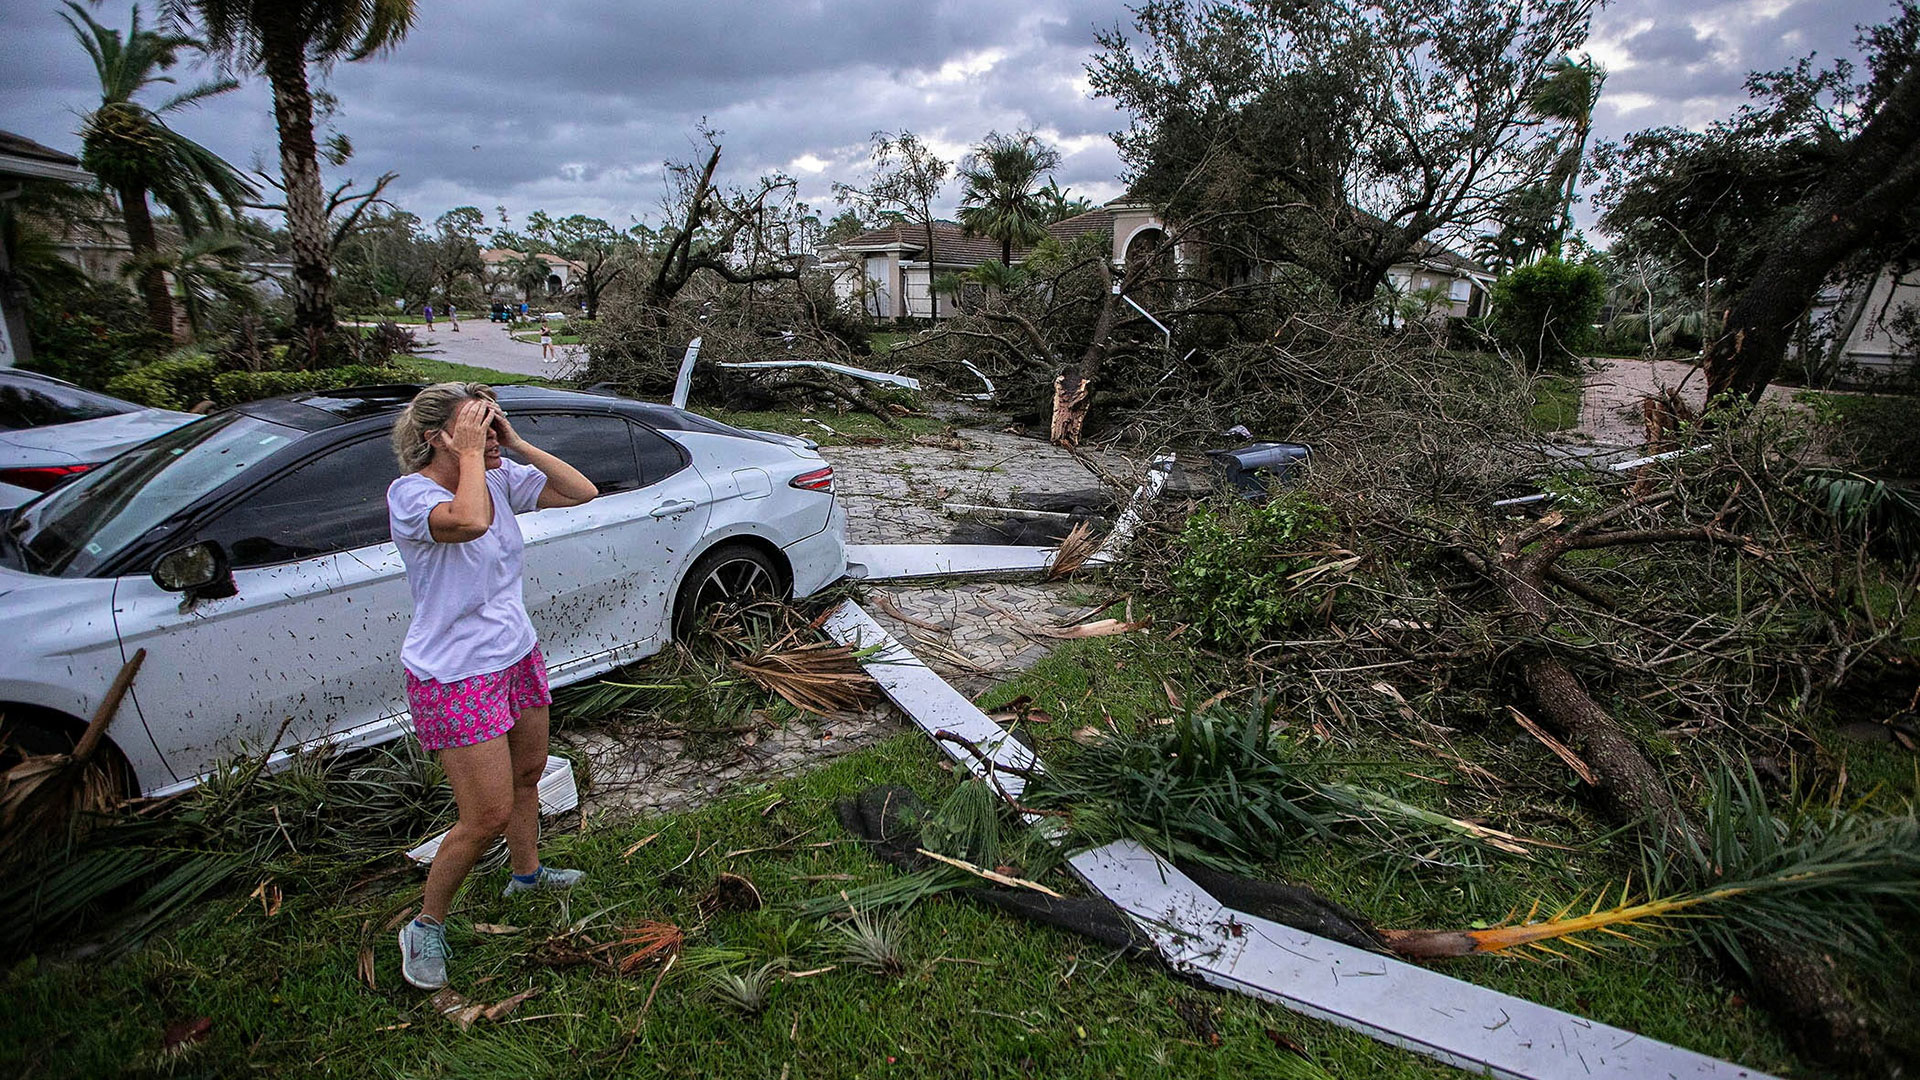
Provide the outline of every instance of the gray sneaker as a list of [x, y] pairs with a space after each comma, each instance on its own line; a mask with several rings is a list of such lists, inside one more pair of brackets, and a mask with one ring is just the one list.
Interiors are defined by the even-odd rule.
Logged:
[[501, 895], [506, 898], [532, 892], [565, 891], [573, 887], [586, 876], [584, 871], [575, 869], [557, 869], [541, 865], [533, 882], [523, 882], [510, 875], [508, 882]]
[[436, 989], [447, 986], [446, 961], [450, 953], [446, 940], [444, 925], [422, 923], [416, 919], [408, 921], [399, 931], [398, 940], [402, 958], [402, 975], [408, 983], [420, 989]]

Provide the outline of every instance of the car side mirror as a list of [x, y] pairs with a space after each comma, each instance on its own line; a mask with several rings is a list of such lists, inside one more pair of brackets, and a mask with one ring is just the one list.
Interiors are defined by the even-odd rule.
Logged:
[[164, 591], [185, 593], [184, 600], [219, 599], [234, 596], [237, 590], [227, 553], [217, 541], [203, 541], [168, 552], [157, 560], [152, 571], [152, 580]]

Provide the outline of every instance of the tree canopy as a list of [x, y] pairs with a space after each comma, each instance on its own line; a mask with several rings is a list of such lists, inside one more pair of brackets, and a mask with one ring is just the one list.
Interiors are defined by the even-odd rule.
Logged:
[[271, 85], [280, 149], [282, 181], [294, 272], [291, 291], [295, 302], [295, 327], [317, 343], [335, 330], [329, 225], [314, 132], [314, 95], [308, 83], [307, 65], [359, 60], [396, 46], [411, 27], [415, 14], [414, 0], [167, 0], [168, 10], [178, 18], [194, 18], [211, 46], [241, 68], [263, 72]]
[[1457, 239], [1495, 212], [1513, 192], [1549, 179], [1555, 159], [1541, 150], [1555, 135], [1537, 121], [1532, 102], [1555, 65], [1584, 42], [1595, 0], [1238, 0], [1196, 6], [1175, 0], [1150, 0], [1137, 9], [1133, 36], [1117, 28], [1096, 35], [1102, 51], [1088, 65], [1094, 88], [1132, 115], [1132, 124], [1117, 138], [1134, 196], [1154, 203], [1173, 220], [1238, 249], [1243, 258], [1296, 263], [1318, 277], [1343, 301], [1370, 299], [1387, 269], [1427, 238]]

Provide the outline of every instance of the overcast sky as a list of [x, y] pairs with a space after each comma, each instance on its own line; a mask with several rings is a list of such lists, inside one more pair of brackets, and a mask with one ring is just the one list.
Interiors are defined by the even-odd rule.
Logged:
[[[1131, 22], [1125, 5], [1114, 0], [752, 0], [542, 0], [419, 0], [416, 27], [395, 51], [370, 61], [339, 66], [324, 81], [341, 101], [336, 126], [353, 140], [357, 153], [339, 178], [400, 173], [390, 196], [428, 221], [452, 205], [505, 206], [518, 223], [530, 209], [597, 215], [617, 224], [658, 216], [663, 161], [691, 156], [695, 125], [703, 118], [724, 133], [722, 173], [737, 183], [777, 168], [799, 179], [803, 197], [831, 216], [830, 182], [860, 180], [872, 131], [913, 129], [950, 159], [990, 130], [1034, 129], [1064, 152], [1058, 182], [1097, 201], [1119, 195], [1121, 166], [1108, 133], [1126, 124], [1110, 103], [1090, 97], [1084, 68], [1096, 29]], [[1590, 49], [1609, 71], [1597, 127], [1602, 138], [1663, 124], [1701, 126], [1738, 106], [1746, 72], [1777, 67], [1806, 52], [1854, 56], [1854, 26], [1888, 19], [1892, 0], [1615, 0], [1595, 20]], [[1, 2], [0, 128], [76, 153], [78, 114], [98, 101], [97, 80], [52, 0]], [[172, 122], [240, 166], [277, 163], [270, 99], [263, 82], [253, 82]], [[128, 8], [108, 0], [94, 17], [124, 28]]]

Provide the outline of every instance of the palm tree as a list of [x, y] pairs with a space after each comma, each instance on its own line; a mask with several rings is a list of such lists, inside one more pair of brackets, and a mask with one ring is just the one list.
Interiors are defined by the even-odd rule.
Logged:
[[509, 261], [506, 266], [516, 287], [520, 288], [526, 301], [531, 305], [537, 293], [545, 296], [552, 270], [548, 262], [533, 253], [523, 253], [519, 258]]
[[1533, 87], [1528, 99], [1529, 110], [1541, 120], [1560, 123], [1561, 133], [1547, 145], [1553, 158], [1547, 179], [1559, 196], [1559, 212], [1553, 223], [1549, 254], [1559, 258], [1566, 233], [1572, 229], [1571, 209], [1591, 132], [1594, 111], [1607, 73], [1589, 57], [1577, 60], [1565, 55], [1549, 63], [1540, 82]]
[[102, 104], [82, 119], [82, 164], [117, 196], [133, 261], [142, 266], [138, 278], [150, 325], [158, 332], [173, 335], [173, 306], [162, 270], [156, 261], [159, 246], [148, 200], [149, 194], [171, 210], [184, 232], [220, 218], [222, 202], [231, 208], [256, 194], [239, 173], [212, 152], [169, 128], [161, 117], [237, 87], [231, 78], [207, 82], [177, 94], [152, 110], [133, 99], [148, 86], [176, 81], [164, 73], [178, 62], [182, 51], [200, 47], [191, 37], [142, 29], [139, 8], [134, 6], [126, 35], [96, 22], [83, 7], [69, 0], [64, 17], [92, 61], [101, 84]]
[[263, 73], [272, 87], [293, 265], [294, 327], [312, 339], [334, 332], [328, 213], [320, 176], [307, 65], [360, 60], [393, 47], [406, 35], [416, 15], [413, 0], [166, 0], [175, 16], [195, 15], [210, 45], [241, 67]]
[[142, 276], [154, 269], [172, 278], [190, 327], [196, 334], [209, 329], [211, 324], [211, 307], [220, 300], [249, 309], [255, 302], [256, 294], [239, 266], [250, 249], [245, 238], [231, 231], [204, 232], [187, 239], [173, 252], [161, 252], [150, 258], [131, 260], [122, 271], [130, 276]]
[[1001, 241], [1003, 264], [1011, 265], [1013, 246], [1034, 244], [1047, 235], [1048, 205], [1040, 193], [1040, 178], [1060, 163], [1060, 153], [1042, 143], [1031, 131], [1009, 136], [993, 131], [962, 164], [958, 173], [965, 184], [958, 216], [963, 230], [970, 235], [982, 235]]
[[1046, 224], [1051, 224], [1091, 211], [1095, 206], [1088, 198], [1079, 196], [1069, 197], [1070, 189], [1061, 188], [1055, 179], [1049, 178], [1047, 185], [1037, 192], [1045, 209]]

